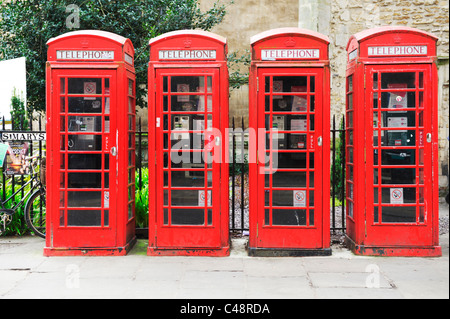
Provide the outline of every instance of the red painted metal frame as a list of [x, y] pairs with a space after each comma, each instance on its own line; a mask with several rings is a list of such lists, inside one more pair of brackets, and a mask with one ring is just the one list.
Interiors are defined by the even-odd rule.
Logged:
[[[129, 198], [128, 187], [134, 187], [134, 158], [129, 164], [129, 151], [135, 152], [134, 140], [129, 145], [129, 137], [135, 134], [135, 124], [128, 124], [135, 122], [135, 90], [134, 49], [131, 41], [120, 36], [107, 32], [93, 30], [70, 32], [48, 41], [48, 58], [46, 74], [47, 89], [47, 194], [47, 232], [44, 256], [58, 256], [91, 255], [97, 256], [112, 255], [125, 255], [133, 246], [136, 240], [135, 233], [134, 193]], [[60, 219], [60, 208], [67, 213], [67, 193], [64, 202], [60, 202], [60, 191], [67, 192], [67, 179], [61, 187], [61, 173], [66, 174], [70, 171], [67, 165], [67, 154], [83, 154], [87, 152], [69, 151], [66, 146], [61, 150], [60, 137], [71, 134], [67, 128], [60, 127], [62, 123], [68, 126], [68, 116], [102, 116], [102, 132], [89, 134], [102, 136], [102, 150], [97, 152], [89, 152], [89, 154], [109, 154], [113, 146], [117, 147], [117, 157], [109, 155], [109, 171], [105, 166], [105, 156], [102, 156], [102, 169], [94, 171], [110, 174], [109, 187], [110, 195], [108, 207], [102, 195], [102, 212], [109, 210], [109, 220], [106, 224], [102, 213], [102, 227], [68, 226], [66, 213], [61, 224]], [[68, 78], [102, 78], [102, 92], [97, 97], [102, 97], [102, 106], [106, 97], [110, 97], [110, 114], [105, 113], [105, 107], [100, 114], [82, 113], [68, 113], [68, 96], [84, 96], [68, 94]], [[93, 61], [85, 60], [62, 60], [57, 58], [57, 50], [84, 51], [114, 51], [114, 59]], [[110, 117], [110, 132], [104, 132], [106, 116]], [[65, 93], [60, 93], [60, 79], [65, 79]], [[110, 79], [110, 92], [105, 91], [105, 79]], [[61, 110], [60, 103], [62, 97], [66, 101], [65, 109]], [[104, 177], [102, 177], [102, 188], [94, 191], [101, 191], [105, 189]], [[64, 165], [60, 160], [62, 154], [66, 154]], [[82, 135], [85, 133], [73, 132], [73, 135]], [[75, 191], [88, 191], [87, 187]], [[60, 116], [65, 118], [65, 122], [60, 122]], [[81, 169], [79, 172], [95, 172]], [[131, 83], [132, 92], [128, 91]], [[83, 210], [87, 208], [76, 208]]]
[[[306, 153], [315, 152], [315, 171], [320, 173], [315, 176], [315, 190], [316, 194], [314, 206], [315, 216], [315, 226], [275, 226], [264, 225], [265, 207], [265, 189], [274, 189], [265, 187], [265, 175], [258, 172], [263, 165], [260, 160], [253, 159], [249, 161], [249, 169], [250, 185], [256, 185], [250, 189], [250, 225], [249, 254], [259, 256], [292, 256], [325, 255], [331, 254], [330, 243], [330, 202], [329, 198], [330, 186], [330, 127], [329, 93], [330, 89], [328, 51], [329, 41], [327, 37], [316, 32], [294, 28], [284, 28], [264, 32], [252, 38], [252, 60], [249, 85], [250, 121], [250, 128], [255, 130], [256, 140], [261, 138], [259, 129], [266, 134], [264, 116], [273, 114], [273, 107], [268, 114], [265, 110], [264, 98], [267, 94], [274, 95], [272, 88], [269, 93], [265, 93], [265, 76], [305, 76], [310, 77], [315, 76], [315, 93], [311, 93], [308, 85], [307, 92], [302, 94], [315, 95], [315, 131], [307, 131], [308, 135]], [[298, 60], [283, 58], [276, 61], [263, 61], [261, 53], [264, 49], [284, 50], [311, 49], [319, 50], [319, 56], [313, 59], [306, 59]], [[306, 115], [309, 123], [310, 109], [310, 100], [308, 100], [308, 111], [300, 114]], [[306, 152], [291, 150], [278, 150], [278, 152]], [[318, 137], [323, 139], [322, 147], [318, 146]], [[290, 95], [296, 95], [299, 93], [284, 93]], [[309, 220], [309, 214], [307, 214], [307, 225]], [[309, 171], [300, 169], [295, 171]], [[282, 114], [294, 114], [288, 112]], [[311, 137], [313, 146], [310, 142]]]
[[[227, 45], [225, 39], [215, 34], [203, 31], [184, 30], [166, 33], [150, 41], [149, 86], [149, 136], [154, 138], [149, 138], [149, 154], [156, 154], [149, 157], [149, 188], [155, 190], [149, 194], [149, 241], [147, 255], [166, 256], [228, 256], [230, 247], [229, 239], [228, 164], [228, 138], [226, 134], [229, 121], [228, 101], [229, 97], [228, 71], [226, 62], [227, 52]], [[172, 225], [164, 225], [163, 207], [170, 209], [170, 201], [168, 206], [163, 206], [163, 189], [172, 190], [172, 186], [163, 187], [163, 171], [172, 171], [171, 167], [164, 169], [162, 160], [164, 151], [162, 140], [165, 132], [170, 137], [170, 130], [163, 131], [163, 117], [165, 113], [170, 119], [171, 112], [169, 107], [167, 112], [163, 111], [163, 96], [170, 97], [171, 93], [163, 93], [163, 77], [178, 76], [212, 76], [212, 94], [208, 94], [207, 90], [201, 93], [196, 92], [191, 95], [213, 96], [213, 112], [207, 112], [206, 99], [204, 112], [194, 114], [205, 115], [204, 122], [206, 126], [208, 114], [213, 116], [213, 126], [221, 132], [220, 150], [217, 146], [213, 151], [220, 151], [221, 160], [214, 163], [212, 169], [204, 168], [198, 169], [205, 172], [205, 189], [211, 190], [213, 199], [212, 205], [208, 208], [213, 210], [213, 225], [207, 225], [207, 217], [208, 205], [205, 209], [205, 225], [190, 226]], [[173, 60], [163, 60], [159, 58], [159, 50], [216, 50], [216, 59], [190, 60], [185, 59]], [[213, 173], [213, 187], [207, 187], [207, 171]], [[175, 189], [198, 189], [179, 187]], [[157, 117], [161, 124], [157, 127]], [[190, 167], [189, 171], [197, 170]], [[185, 171], [183, 168], [176, 171]], [[190, 114], [183, 111], [182, 114]]]
[[[355, 254], [385, 256], [441, 256], [441, 249], [439, 245], [438, 188], [437, 174], [438, 128], [436, 45], [437, 38], [430, 34], [416, 29], [405, 27], [381, 27], [364, 31], [351, 37], [348, 43], [347, 50], [349, 57], [347, 68], [347, 102], [346, 115], [347, 133], [346, 137], [347, 167], [347, 186], [346, 239], [349, 246]], [[382, 73], [396, 73], [407, 72], [416, 74], [415, 88], [398, 90], [404, 92], [416, 92], [415, 108], [404, 109], [404, 111], [416, 111], [416, 125], [406, 129], [416, 133], [416, 146], [373, 146], [373, 132], [391, 131], [396, 129], [378, 126], [374, 127], [373, 112], [388, 111], [381, 108], [381, 91], [395, 91], [395, 89], [382, 89], [379, 83], [377, 89], [373, 89], [373, 74], [377, 72], [379, 81]], [[400, 148], [416, 150], [416, 163], [405, 167], [416, 169], [416, 184], [394, 185], [374, 183], [374, 168], [389, 168], [381, 163], [380, 153], [378, 156], [378, 165], [374, 165], [374, 149], [383, 150], [395, 150]], [[383, 223], [381, 219], [381, 210], [377, 221], [373, 208], [382, 205], [387, 207], [392, 206], [416, 207], [416, 221], [407, 223]], [[392, 186], [416, 188], [416, 204], [382, 204], [381, 189], [386, 189]], [[409, 46], [427, 46], [427, 54], [394, 56], [369, 56], [369, 46]], [[379, 109], [373, 109], [373, 93], [378, 93]], [[420, 71], [424, 76], [424, 87], [420, 89], [418, 77]], [[424, 149], [424, 164], [419, 164], [419, 149]], [[424, 168], [424, 182], [419, 181], [419, 168]], [[419, 112], [424, 112], [424, 125], [419, 125]], [[419, 202], [419, 189], [424, 191], [424, 203]], [[378, 203], [374, 203], [374, 187], [378, 188]], [[424, 98], [422, 108], [419, 103], [419, 92], [423, 92]], [[429, 133], [433, 134], [431, 143], [426, 143], [425, 136]], [[353, 97], [352, 108], [349, 107], [348, 97]], [[353, 91], [349, 87], [349, 77], [352, 77]], [[419, 213], [423, 206], [424, 220]], [[378, 123], [382, 120], [379, 113]], [[397, 165], [391, 168], [403, 168]], [[424, 142], [419, 141], [421, 135]]]

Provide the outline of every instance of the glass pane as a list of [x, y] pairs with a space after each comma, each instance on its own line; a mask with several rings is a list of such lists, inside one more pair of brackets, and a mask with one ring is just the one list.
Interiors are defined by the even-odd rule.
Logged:
[[71, 94], [80, 94], [87, 95], [98, 94], [102, 94], [102, 79], [100, 78], [69, 78], [68, 81], [68, 93]]
[[306, 76], [293, 76], [279, 77], [275, 76], [274, 75], [273, 80], [274, 93], [281, 92], [287, 93], [290, 92], [307, 92], [307, 81], [308, 77]]
[[278, 209], [274, 209], [272, 213], [272, 225], [276, 225], [299, 226], [306, 226], [307, 219], [306, 216], [307, 210], [301, 209], [292, 210]]
[[65, 86], [66, 82], [65, 80], [67, 79], [63, 78], [60, 78], [60, 94], [65, 94]]
[[415, 204], [416, 202], [416, 188], [382, 188], [382, 203], [389, 204]]
[[415, 83], [416, 73], [412, 72], [406, 72], [404, 73], [382, 73], [381, 76], [381, 88], [384, 89], [394, 89], [411, 88], [415, 88]]
[[400, 207], [384, 206], [382, 209], [382, 222], [385, 223], [416, 223], [416, 206], [404, 206]]
[[384, 111], [380, 113], [382, 114], [381, 128], [382, 127], [398, 128], [405, 127], [415, 127], [416, 125], [416, 112], [412, 111], [400, 112]]
[[171, 179], [172, 187], [204, 187], [205, 185], [204, 176], [206, 174], [202, 171], [181, 171], [183, 172], [176, 171], [172, 171], [171, 174]]
[[68, 173], [68, 188], [101, 188], [102, 174], [100, 173]]
[[381, 157], [382, 165], [415, 165], [416, 161], [415, 154], [415, 150], [407, 149], [397, 149], [393, 150], [382, 150], [381, 153]]
[[171, 217], [171, 221], [172, 225], [204, 225], [205, 223], [205, 213], [204, 209], [172, 209]]
[[98, 116], [69, 116], [68, 131], [71, 132], [102, 132], [102, 117]]
[[212, 192], [208, 191], [208, 195], [206, 200], [204, 196], [205, 192], [204, 190], [172, 190], [171, 198], [172, 206], [205, 206], [205, 204], [210, 207], [212, 202], [211, 197], [211, 193]]
[[181, 111], [188, 112], [203, 112], [206, 99], [208, 107], [208, 112], [212, 111], [212, 96], [206, 96], [208, 97], [197, 95], [177, 95], [171, 97], [171, 111], [183, 112]]
[[[303, 168], [307, 168], [306, 165], [306, 153], [274, 153], [273, 156], [278, 156], [278, 168], [282, 169], [285, 168], [296, 168], [300, 169]], [[313, 154], [310, 154], [310, 159], [309, 168], [313, 168], [314, 166], [314, 158]]]
[[79, 97], [69, 97], [68, 99], [69, 109], [69, 113], [102, 113], [102, 98], [100, 97], [93, 98]]
[[291, 172], [293, 171], [285, 172], [278, 171], [273, 174], [272, 175], [273, 180], [272, 184], [273, 183], [272, 187], [306, 187], [307, 172]]
[[415, 130], [410, 130], [406, 131], [402, 130], [399, 130], [395, 131], [381, 131], [381, 146], [415, 146], [416, 144], [416, 137]]
[[67, 215], [67, 226], [82, 226], [86, 227], [93, 226], [101, 226], [101, 210], [68, 210]]
[[71, 169], [83, 170], [92, 169], [98, 169], [98, 170], [102, 169], [102, 155], [100, 154], [68, 154], [68, 168]]
[[416, 104], [415, 97], [415, 92], [402, 92], [399, 91], [395, 92], [382, 92], [381, 97], [381, 107], [384, 108], [394, 109], [409, 108], [415, 108]]
[[90, 192], [70, 192], [69, 190], [68, 195], [68, 207], [96, 207], [100, 208], [102, 205], [102, 192], [98, 191]]
[[102, 136], [100, 135], [69, 135], [68, 138], [68, 150], [73, 151], [101, 151], [102, 149]]
[[416, 184], [416, 180], [415, 171], [417, 171], [413, 168], [383, 168], [382, 171], [382, 184]]
[[[190, 92], [200, 92], [205, 93], [205, 76], [172, 76], [171, 79], [171, 92], [175, 93]], [[207, 91], [210, 92], [212, 91], [212, 81], [210, 76], [207, 82]]]

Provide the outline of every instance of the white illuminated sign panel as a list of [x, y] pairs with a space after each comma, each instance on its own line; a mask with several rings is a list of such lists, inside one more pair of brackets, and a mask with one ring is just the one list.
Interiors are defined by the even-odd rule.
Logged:
[[302, 59], [319, 59], [320, 55], [320, 49], [274, 49], [272, 50], [261, 50], [261, 59], [263, 60], [270, 61], [287, 59], [291, 60]]
[[378, 46], [374, 47], [368, 47], [368, 56], [412, 56], [427, 55], [427, 46]]
[[215, 60], [217, 56], [216, 50], [159, 50], [159, 59], [162, 60]]
[[57, 60], [114, 60], [114, 51], [87, 50], [57, 50]]

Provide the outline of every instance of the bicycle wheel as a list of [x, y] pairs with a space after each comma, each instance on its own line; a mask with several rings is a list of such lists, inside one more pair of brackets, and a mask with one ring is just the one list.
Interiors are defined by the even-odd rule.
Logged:
[[40, 237], [45, 238], [46, 230], [46, 208], [45, 191], [40, 189], [39, 189], [31, 195], [26, 204], [25, 211], [25, 220], [27, 224], [34, 233], [36, 235]]

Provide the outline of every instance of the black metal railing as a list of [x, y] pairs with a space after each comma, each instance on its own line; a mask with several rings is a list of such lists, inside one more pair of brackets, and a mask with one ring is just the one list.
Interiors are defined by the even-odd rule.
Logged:
[[[229, 182], [230, 186], [230, 231], [233, 233], [248, 234], [249, 228], [248, 193], [249, 188], [248, 181], [248, 142], [243, 118], [240, 119], [232, 118], [232, 129], [230, 132], [230, 178]], [[331, 131], [331, 173], [330, 171], [331, 185], [331, 233], [345, 231], [345, 126], [343, 119], [337, 129], [336, 124], [336, 119], [334, 116]], [[136, 169], [140, 180], [135, 189], [142, 189], [143, 185], [142, 176], [142, 170], [148, 166], [148, 156], [154, 156], [148, 153], [148, 132], [142, 130], [142, 122], [140, 117], [137, 124], [136, 137]], [[37, 128], [33, 127], [32, 121], [29, 121], [29, 127], [25, 128], [22, 120], [19, 127], [13, 127], [12, 131], [19, 131], [26, 130], [32, 133], [45, 133], [40, 118], [37, 122]], [[45, 149], [45, 141], [30, 143], [32, 154], [34, 146], [40, 149], [33, 151], [37, 152], [42, 157]], [[5, 175], [1, 174], [2, 188], [6, 185]], [[6, 131], [4, 119], [2, 130]], [[12, 179], [13, 187], [15, 187], [15, 179]], [[235, 124], [240, 121], [240, 128]], [[336, 204], [337, 199], [341, 205]]]

